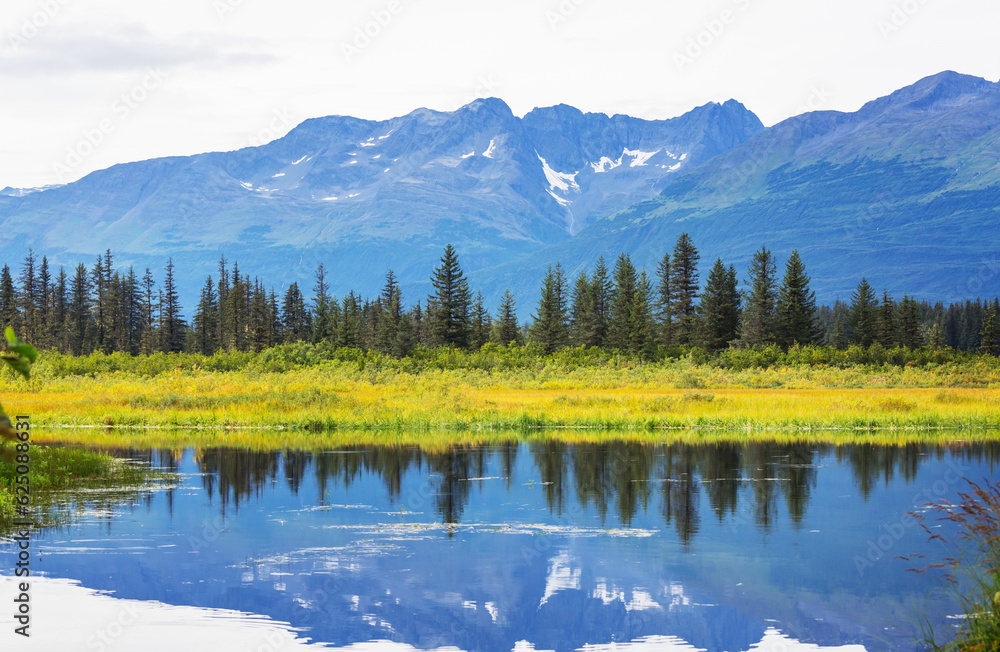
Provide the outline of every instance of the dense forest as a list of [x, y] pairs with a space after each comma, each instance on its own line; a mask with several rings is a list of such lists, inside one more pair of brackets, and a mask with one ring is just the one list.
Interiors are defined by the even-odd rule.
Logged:
[[39, 347], [82, 356], [93, 352], [141, 354], [184, 351], [209, 355], [221, 350], [258, 351], [282, 343], [304, 341], [405, 356], [418, 345], [452, 347], [475, 350], [490, 341], [500, 344], [534, 342], [545, 354], [568, 346], [601, 347], [649, 357], [660, 347], [701, 347], [710, 352], [763, 345], [824, 344], [843, 349], [849, 345], [916, 348], [943, 347], [997, 354], [1000, 349], [1000, 300], [973, 300], [947, 306], [879, 293], [863, 278], [849, 301], [817, 307], [803, 260], [793, 251], [779, 283], [776, 258], [765, 247], [756, 252], [741, 286], [735, 267], [716, 259], [703, 285], [698, 278], [699, 253], [687, 233], [680, 235], [672, 252], [666, 252], [653, 274], [635, 268], [627, 254], [621, 253], [610, 270], [603, 258], [571, 280], [559, 264], [548, 269], [528, 323], [518, 323], [516, 299], [507, 291], [495, 316], [485, 308], [481, 294], [473, 295], [454, 248], [449, 244], [431, 276], [433, 294], [407, 307], [393, 272], [388, 270], [381, 293], [366, 299], [351, 291], [341, 299], [330, 295], [326, 269], [320, 264], [309, 297], [293, 282], [281, 295], [221, 256], [216, 277], [207, 277], [190, 322], [184, 318], [170, 261], [159, 284], [147, 267], [140, 278], [134, 269], [116, 270], [110, 249], [92, 264], [56, 270], [29, 250], [15, 279], [8, 263], [0, 273], [0, 324], [13, 325], [21, 337]]

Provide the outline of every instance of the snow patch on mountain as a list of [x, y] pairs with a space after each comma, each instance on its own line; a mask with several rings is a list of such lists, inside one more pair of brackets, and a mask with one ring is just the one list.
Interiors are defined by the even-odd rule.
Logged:
[[554, 198], [559, 204], [563, 206], [567, 206], [571, 204], [571, 200], [565, 199], [558, 196], [551, 190], [547, 190], [548, 194]]
[[568, 192], [571, 188], [577, 191], [581, 190], [575, 179], [576, 175], [580, 172], [575, 172], [571, 174], [558, 172], [549, 166], [546, 160], [535, 151], [536, 155], [543, 165], [543, 171], [546, 178], [552, 191], [557, 189], [564, 193]]
[[491, 139], [490, 143], [487, 149], [482, 155], [487, 158], [493, 159], [496, 151], [496, 138]]
[[65, 184], [50, 184], [44, 186], [36, 187], [16, 188], [8, 186], [0, 190], [0, 196], [18, 197], [22, 197], [32, 193], [41, 192], [60, 187]]
[[661, 150], [656, 150], [652, 152], [646, 152], [639, 150], [631, 150], [626, 148], [624, 151], [624, 155], [633, 157], [633, 161], [630, 163], [630, 167], [641, 167], [645, 166], [647, 161]]
[[612, 170], [617, 167], [619, 167], [622, 163], [623, 156], [618, 158], [617, 161], [613, 160], [606, 156], [602, 156], [598, 162], [594, 163], [590, 163], [595, 173], [603, 173]]

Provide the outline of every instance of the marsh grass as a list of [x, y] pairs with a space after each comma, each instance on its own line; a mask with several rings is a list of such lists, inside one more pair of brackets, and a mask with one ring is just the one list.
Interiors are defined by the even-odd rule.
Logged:
[[901, 446], [918, 444], [944, 447], [956, 451], [982, 443], [1000, 441], [1000, 431], [966, 431], [958, 437], [953, 430], [894, 430], [810, 431], [770, 430], [754, 431], [681, 429], [668, 431], [579, 429], [575, 428], [512, 430], [478, 430], [452, 431], [404, 429], [379, 431], [343, 429], [319, 432], [249, 428], [221, 429], [123, 428], [76, 427], [33, 430], [34, 440], [62, 444], [82, 444], [99, 450], [114, 451], [137, 449], [170, 449], [228, 447], [257, 451], [291, 451], [314, 452], [372, 446], [405, 446], [440, 452], [456, 447], [508, 445], [523, 442], [578, 444], [624, 443], [648, 445], [711, 445], [755, 443], [832, 445]]
[[[944, 652], [1000, 652], [1000, 483], [981, 485], [966, 479], [970, 487], [967, 492], [958, 494], [960, 503], [955, 504], [945, 501], [928, 505], [937, 515], [936, 520], [949, 524], [957, 529], [954, 535], [946, 534], [929, 526], [927, 516], [917, 513], [912, 515], [931, 540], [937, 540], [955, 553], [939, 562], [909, 570], [922, 574], [936, 574], [963, 609], [965, 616], [954, 637], [941, 643], [925, 616], [921, 620], [926, 649]], [[903, 560], [923, 559], [923, 555], [913, 555]]]
[[710, 359], [694, 350], [680, 357], [644, 361], [594, 349], [567, 349], [545, 357], [529, 347], [484, 347], [482, 351], [424, 350], [401, 360], [369, 352], [301, 344], [281, 346], [258, 353], [181, 354], [141, 356], [95, 354], [77, 358], [49, 351], [39, 359], [30, 384], [0, 372], [0, 391], [39, 427], [74, 426], [217, 428], [257, 427], [318, 431], [333, 429], [404, 430], [529, 430], [543, 428], [585, 428], [606, 430], [731, 429], [854, 429], [988, 428], [1000, 426], [1000, 363], [994, 358], [949, 352], [903, 352], [921, 364], [865, 361], [866, 351], [839, 352], [816, 347], [789, 350], [735, 351]]
[[[40, 525], [49, 525], [63, 520], [69, 512], [61, 507], [79, 490], [104, 490], [115, 493], [134, 493], [138, 489], [164, 478], [163, 474], [110, 456], [101, 452], [71, 447], [31, 446], [29, 472], [32, 511], [28, 519]], [[6, 451], [0, 449], [0, 534], [9, 529], [16, 516], [14, 495], [16, 462], [8, 446]]]
[[517, 430], [558, 427], [635, 430], [698, 429], [851, 429], [990, 428], [1000, 427], [1000, 389], [949, 389], [944, 401], [938, 388], [856, 388], [756, 389], [717, 386], [709, 390], [678, 389], [666, 384], [620, 377], [618, 384], [579, 375], [529, 382], [503, 374], [480, 375], [457, 371], [385, 375], [376, 383], [354, 377], [340, 369], [307, 369], [280, 373], [207, 372], [139, 378], [119, 375], [40, 382], [38, 388], [7, 391], [12, 400], [28, 413], [37, 427], [74, 426], [217, 428], [253, 427], [319, 431], [335, 429], [402, 430]]

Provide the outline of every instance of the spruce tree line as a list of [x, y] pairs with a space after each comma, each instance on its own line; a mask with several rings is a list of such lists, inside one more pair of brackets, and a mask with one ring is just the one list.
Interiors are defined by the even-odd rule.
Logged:
[[883, 289], [881, 298], [864, 277], [853, 293], [849, 303], [838, 299], [832, 307], [822, 306], [817, 313], [826, 335], [821, 342], [842, 349], [850, 345], [868, 347], [877, 344], [887, 349], [899, 346], [915, 349], [925, 346], [936, 348], [948, 347], [968, 351], [981, 351], [994, 355], [1000, 354], [1000, 300], [970, 300], [945, 306], [940, 302], [933, 304], [905, 295], [898, 301]]
[[332, 296], [324, 265], [317, 267], [310, 300], [295, 282], [280, 295], [221, 256], [216, 275], [206, 278], [190, 324], [183, 318], [171, 260], [159, 284], [147, 267], [140, 278], [134, 269], [116, 270], [110, 249], [91, 264], [53, 271], [45, 256], [39, 261], [30, 249], [15, 279], [8, 264], [0, 270], [0, 324], [9, 324], [40, 349], [54, 349], [81, 356], [95, 351], [140, 354], [187, 351], [210, 355], [218, 351], [259, 351], [281, 343], [309, 342], [371, 350], [403, 358], [419, 346], [477, 350], [489, 341], [502, 345], [534, 342], [545, 354], [567, 347], [603, 347], [649, 358], [660, 347], [701, 347], [711, 352], [737, 347], [806, 345], [908, 347], [933, 346], [1000, 354], [1000, 300], [931, 305], [905, 296], [898, 302], [884, 290], [881, 297], [864, 277], [849, 300], [818, 308], [799, 252], [792, 252], [778, 281], [778, 263], [766, 246], [754, 254], [741, 288], [736, 268], [716, 259], [702, 287], [698, 274], [700, 254], [686, 232], [661, 259], [653, 276], [635, 267], [627, 253], [620, 254], [610, 270], [603, 258], [569, 282], [560, 263], [547, 269], [530, 325], [518, 324], [516, 299], [507, 289], [495, 316], [486, 311], [481, 294], [473, 295], [455, 249], [449, 243], [431, 277], [433, 294], [408, 307], [393, 271], [387, 273], [382, 291], [371, 300], [351, 291], [341, 298]]

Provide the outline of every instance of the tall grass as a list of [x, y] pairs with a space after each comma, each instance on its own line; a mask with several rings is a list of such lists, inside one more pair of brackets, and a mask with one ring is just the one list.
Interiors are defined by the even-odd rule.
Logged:
[[[144, 486], [159, 476], [156, 472], [124, 462], [99, 452], [75, 448], [32, 446], [30, 454], [30, 466], [31, 512], [29, 520], [39, 523], [51, 522], [51, 508], [68, 497], [73, 491], [84, 489], [105, 489], [112, 490], [133, 489]], [[0, 449], [0, 534], [8, 529], [16, 517], [14, 494], [16, 479], [16, 459], [9, 451]]]
[[929, 526], [927, 517], [922, 514], [913, 514], [931, 540], [937, 540], [955, 552], [942, 561], [913, 570], [922, 574], [936, 572], [964, 610], [964, 619], [954, 636], [946, 636], [943, 643], [924, 618], [923, 625], [926, 649], [942, 652], [1000, 652], [1000, 483], [981, 485], [966, 479], [970, 486], [968, 493], [959, 493], [960, 502], [956, 504], [946, 501], [930, 505], [940, 521], [957, 527], [956, 533], [950, 536]]
[[20, 410], [32, 415], [34, 426], [151, 426], [193, 428], [244, 427], [297, 429], [315, 431], [337, 429], [404, 430], [526, 430], [561, 427], [613, 430], [714, 429], [855, 429], [994, 428], [1000, 426], [1000, 390], [957, 388], [783, 388], [753, 389], [737, 387], [717, 388], [717, 383], [705, 383], [706, 389], [694, 390], [670, 386], [670, 370], [643, 370], [635, 374], [588, 369], [568, 374], [537, 373], [530, 379], [507, 373], [484, 374], [460, 370], [409, 374], [392, 372], [366, 377], [343, 367], [318, 367], [279, 373], [193, 372], [144, 377], [121, 374], [39, 381], [36, 388], [20, 387], [6, 393]]
[[[295, 343], [256, 353], [222, 353], [211, 356], [184, 354], [140, 356], [94, 354], [77, 358], [52, 352], [41, 356], [30, 383], [0, 376], [0, 389], [19, 410], [31, 414], [35, 426], [147, 426], [192, 428], [249, 427], [320, 431], [330, 429], [417, 430], [530, 430], [559, 427], [655, 431], [667, 429], [858, 429], [989, 428], [1000, 426], [1000, 365], [995, 358], [944, 351], [901, 352], [922, 362], [841, 365], [828, 363], [853, 354], [819, 347], [733, 351], [700, 363], [698, 349], [650, 362], [596, 349], [566, 349], [545, 357], [531, 347], [486, 347], [475, 353], [447, 349], [423, 350], [401, 360], [371, 352]], [[881, 354], [874, 349], [853, 352], [876, 360]]]
[[387, 431], [339, 429], [319, 432], [249, 428], [230, 429], [116, 428], [89, 427], [85, 428], [49, 428], [33, 431], [33, 438], [40, 442], [66, 444], [82, 444], [104, 450], [169, 449], [229, 447], [257, 451], [289, 451], [312, 452], [371, 446], [393, 446], [418, 447], [427, 451], [443, 451], [455, 447], [508, 445], [519, 442], [532, 443], [596, 444], [617, 443], [652, 445], [700, 445], [704, 446], [754, 443], [823, 445], [904, 446], [917, 444], [944, 447], [954, 451], [971, 448], [983, 443], [1000, 441], [1000, 431], [965, 431], [958, 439], [952, 430], [897, 430], [809, 431], [769, 430], [755, 431], [682, 429], [666, 431], [572, 429], [490, 430], [397, 430]]

